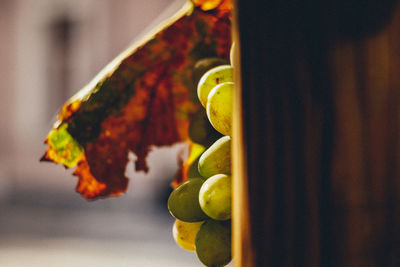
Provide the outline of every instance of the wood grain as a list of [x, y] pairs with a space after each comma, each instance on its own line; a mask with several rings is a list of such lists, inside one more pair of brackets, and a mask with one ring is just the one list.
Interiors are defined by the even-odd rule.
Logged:
[[234, 178], [234, 242], [235, 265], [240, 266], [336, 266], [347, 267], [400, 266], [400, 16], [400, 1], [277, 1], [236, 0], [236, 9], [234, 37], [238, 44], [240, 67], [236, 68], [237, 97], [234, 132], [236, 160]]

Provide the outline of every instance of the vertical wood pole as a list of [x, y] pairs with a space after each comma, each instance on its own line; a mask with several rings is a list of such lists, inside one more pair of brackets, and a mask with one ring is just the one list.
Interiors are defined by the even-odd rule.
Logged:
[[246, 148], [244, 144], [243, 127], [244, 127], [242, 117], [243, 117], [241, 77], [240, 66], [240, 44], [237, 20], [237, 9], [234, 7], [233, 14], [234, 19], [232, 36], [235, 46], [233, 47], [234, 51], [233, 63], [234, 69], [235, 91], [234, 99], [233, 122], [232, 162], [233, 196], [232, 200], [233, 204], [232, 224], [233, 234], [233, 245], [232, 247], [235, 266], [253, 266], [254, 258], [254, 249], [251, 242], [250, 221], [248, 189], [247, 177]]
[[233, 159], [234, 163], [234, 200], [233, 221], [235, 266], [243, 267], [295, 266], [350, 267], [395, 267], [400, 265], [400, 0], [365, 1], [349, 0], [324, 1], [310, 0], [235, 0], [234, 37], [238, 53], [235, 64], [236, 94], [235, 98]]

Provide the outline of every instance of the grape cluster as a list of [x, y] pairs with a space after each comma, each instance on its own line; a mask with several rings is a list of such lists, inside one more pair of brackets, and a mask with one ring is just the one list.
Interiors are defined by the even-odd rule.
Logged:
[[194, 115], [190, 122], [189, 131], [189, 136], [193, 142], [200, 144], [205, 147], [205, 151], [201, 154], [189, 169], [188, 180], [178, 186], [171, 194], [168, 200], [168, 208], [170, 212], [176, 219], [173, 228], [173, 236], [178, 245], [187, 250], [195, 251], [201, 262], [207, 266], [223, 266], [231, 262], [231, 133], [233, 85], [233, 67], [219, 58], [205, 58], [196, 64], [193, 74], [193, 78], [197, 86], [198, 97], [204, 108]]

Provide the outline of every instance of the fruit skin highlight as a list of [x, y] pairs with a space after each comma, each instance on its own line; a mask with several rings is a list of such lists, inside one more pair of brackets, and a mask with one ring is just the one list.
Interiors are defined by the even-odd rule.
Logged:
[[173, 235], [174, 239], [179, 246], [187, 250], [191, 251], [195, 251], [195, 239], [200, 227], [203, 223], [203, 221], [201, 222], [185, 222], [177, 219], [174, 224], [173, 227]]
[[215, 57], [209, 57], [207, 58], [203, 58], [197, 61], [194, 66], [192, 74], [192, 81], [196, 88], [202, 76], [209, 70], [218, 66], [230, 64], [227, 60], [221, 58]]
[[231, 134], [232, 122], [233, 100], [234, 87], [234, 83], [230, 82], [226, 82], [218, 85], [211, 90], [208, 97], [206, 108], [207, 116], [210, 122], [215, 129], [222, 134], [230, 136]]
[[231, 174], [231, 138], [228, 136], [224, 136], [219, 139], [213, 144], [200, 156], [198, 166], [198, 170], [201, 176], [208, 178], [216, 174]]
[[200, 228], [199, 232], [197, 233], [195, 243], [196, 249], [196, 253], [198, 257], [202, 263], [209, 267], [216, 267], [223, 266], [227, 264], [231, 261], [231, 228], [230, 221], [221, 221], [207, 220]]
[[200, 190], [199, 195], [199, 200], [200, 206], [205, 214], [211, 218], [217, 220], [227, 220], [231, 218], [231, 177], [227, 175], [223, 174], [218, 174], [211, 177], [204, 182]]
[[205, 179], [199, 178], [193, 178], [186, 181], [177, 187], [170, 195], [168, 199], [168, 208], [171, 214], [177, 219], [187, 222], [197, 222], [202, 221], [209, 217], [202, 211], [198, 199], [198, 195], [201, 187]]
[[233, 82], [233, 68], [229, 65], [222, 65], [217, 67], [216, 67], [209, 70], [202, 76], [198, 84], [197, 91], [198, 97], [203, 107], [207, 107], [206, 106], [208, 100], [208, 96], [211, 90], [216, 86], [222, 83], [229, 82]]

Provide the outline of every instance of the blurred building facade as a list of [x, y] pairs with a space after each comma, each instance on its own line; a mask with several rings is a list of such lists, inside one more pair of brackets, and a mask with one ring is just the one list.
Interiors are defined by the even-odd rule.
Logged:
[[167, 0], [17, 0], [0, 0], [0, 31], [1, 35], [0, 52], [1, 97], [0, 102], [1, 113], [0, 118], [0, 167], [2, 176], [14, 176], [11, 181], [2, 180], [3, 186], [32, 187], [46, 185], [56, 187], [61, 190], [67, 186], [52, 176], [65, 175], [65, 170], [60, 171], [52, 166], [43, 166], [36, 164], [44, 151], [43, 140], [55, 121], [57, 113], [64, 102], [87, 83], [111, 60], [148, 29], [176, 10], [184, 1], [173, 2]]
[[64, 102], [92, 79], [106, 64], [147, 31], [179, 9], [185, 1], [159, 0], [0, 0], [0, 165], [0, 266], [84, 266], [101, 262], [100, 266], [199, 266], [194, 254], [184, 254], [174, 243], [171, 232], [172, 220], [165, 206], [151, 204], [165, 197], [164, 193], [177, 168], [176, 153], [179, 147], [160, 149], [149, 155], [150, 172], [146, 175], [142, 173], [134, 173], [132, 163], [127, 169], [127, 175], [131, 178], [128, 192], [123, 197], [87, 202], [75, 192], [76, 178], [72, 176], [72, 172], [59, 165], [38, 162], [46, 148], [43, 141], [56, 119], [56, 114]]

